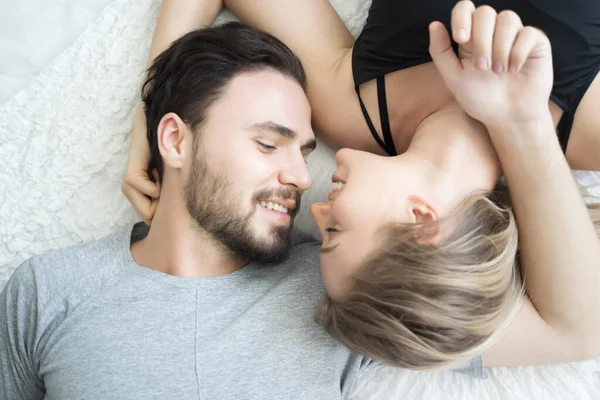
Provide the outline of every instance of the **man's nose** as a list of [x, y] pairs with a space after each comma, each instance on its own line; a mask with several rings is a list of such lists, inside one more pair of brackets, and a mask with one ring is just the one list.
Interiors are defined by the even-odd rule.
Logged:
[[281, 184], [295, 186], [301, 192], [303, 192], [311, 187], [312, 181], [308, 168], [304, 159], [302, 156], [297, 156], [289, 162], [285, 169], [282, 170], [279, 175], [279, 180]]

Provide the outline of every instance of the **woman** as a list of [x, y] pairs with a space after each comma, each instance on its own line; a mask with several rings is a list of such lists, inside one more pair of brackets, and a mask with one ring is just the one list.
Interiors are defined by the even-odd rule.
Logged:
[[[244, 22], [273, 34], [289, 46], [301, 59], [307, 71], [309, 82], [309, 97], [313, 105], [315, 123], [323, 138], [337, 148], [347, 147], [379, 154], [400, 154], [405, 152], [423, 121], [453, 101], [451, 94], [444, 86], [429, 56], [427, 26], [431, 21], [440, 20], [449, 28], [454, 0], [438, 0], [431, 2], [373, 0], [365, 27], [355, 42], [328, 1], [295, 2], [226, 0], [225, 4]], [[595, 129], [600, 123], [592, 107], [600, 98], [600, 80], [597, 76], [600, 66], [600, 10], [594, 0], [578, 0], [574, 2], [546, 1], [492, 0], [487, 2], [475, 1], [475, 5], [486, 4], [491, 6], [477, 8], [484, 15], [483, 26], [473, 28], [484, 33], [498, 11], [501, 20], [516, 21], [520, 17], [524, 24], [538, 27], [548, 35], [553, 46], [554, 83], [550, 104], [554, 122], [558, 129], [560, 142], [573, 169], [599, 170], [600, 164], [594, 155], [600, 151], [600, 140]], [[476, 44], [475, 51], [486, 69], [510, 67], [491, 63], [492, 49], [484, 49]], [[474, 9], [473, 2], [458, 2], [456, 9]], [[462, 43], [457, 30], [454, 40]], [[452, 124], [452, 118], [446, 117], [445, 124]]]
[[[487, 349], [520, 302], [521, 284], [514, 264], [517, 234], [510, 212], [504, 211], [482, 196], [472, 197], [471, 193], [491, 191], [500, 174], [500, 165], [483, 125], [468, 117], [452, 98], [457, 88], [447, 92], [432, 63], [390, 73], [384, 87], [395, 82], [394, 74], [409, 93], [415, 95], [410, 104], [397, 106], [404, 118], [390, 118], [395, 149], [406, 152], [394, 160], [361, 153], [339, 152], [340, 175], [333, 178], [347, 183], [336, 183], [331, 204], [313, 208], [313, 214], [324, 235], [323, 273], [330, 300], [318, 319], [332, 334], [357, 351], [392, 364], [414, 368], [429, 368], [458, 362]], [[538, 311], [526, 300], [517, 319], [494, 346], [485, 352], [487, 365], [534, 364], [582, 359], [597, 354], [597, 346], [590, 340], [600, 325], [589, 303], [599, 304], [591, 289], [574, 291], [577, 285], [597, 281], [598, 269], [592, 260], [598, 253], [597, 237], [590, 239], [590, 218], [569, 220], [567, 231], [587, 230], [586, 249], [573, 242], [558, 250], [556, 226], [543, 237], [536, 237], [532, 231], [543, 216], [566, 205], [581, 210], [581, 198], [560, 197], [542, 187], [537, 194], [525, 194], [516, 166], [527, 166], [541, 174], [553, 170], [567, 188], [573, 180], [557, 167], [540, 170], [527, 162], [540, 160], [539, 152], [523, 155], [537, 147], [512, 134], [513, 145], [497, 139], [490, 133], [510, 186], [516, 187], [515, 206], [522, 230], [521, 256], [528, 280], [528, 293], [535, 299]], [[359, 102], [342, 89], [351, 80], [351, 39], [326, 2], [303, 4], [293, 11], [289, 1], [279, 9], [270, 1], [267, 9], [261, 9], [254, 3], [227, 3], [243, 19], [279, 36], [301, 57], [309, 79], [309, 94], [317, 127], [329, 142], [380, 153], [363, 130], [356, 130]], [[508, 19], [475, 9], [471, 2], [462, 2], [455, 8], [453, 26], [463, 25], [468, 37], [461, 38], [464, 50], [491, 54], [492, 40], [481, 26], [503, 26], [512, 33], [524, 30], [512, 13]], [[382, 282], [390, 281], [406, 264], [392, 244], [416, 245], [403, 253], [429, 256], [414, 263], [418, 266], [439, 264], [428, 277], [447, 271], [438, 285], [417, 287], [404, 276], [407, 288], [379, 290]], [[356, 171], [377, 173], [387, 184], [380, 194], [358, 201], [371, 181]], [[123, 190], [148, 220], [153, 212], [141, 193], [130, 190], [127, 178]], [[366, 83], [360, 89], [367, 115], [373, 116], [376, 82]], [[546, 213], [519, 215], [519, 209], [527, 209], [540, 200], [539, 193], [555, 195], [545, 208]], [[562, 280], [560, 262], [572, 261], [579, 266], [575, 279]], [[144, 153], [137, 151], [135, 127], [129, 164], [135, 168], [146, 161]], [[153, 51], [168, 26], [164, 11], [160, 16]], [[418, 223], [403, 231], [379, 232], [391, 223]], [[549, 291], [557, 281], [566, 304], [555, 304]], [[147, 182], [134, 185], [150, 197], [157, 192], [155, 186]], [[457, 252], [464, 259], [448, 261], [449, 252], [459, 244], [464, 245]], [[196, 21], [187, 26], [178, 21], [176, 37], [195, 27]], [[300, 36], [288, 23], [296, 21], [306, 31]], [[352, 211], [361, 206], [361, 212], [344, 219], [344, 209]], [[551, 258], [541, 254], [540, 245], [553, 249]], [[393, 127], [401, 125], [415, 134], [404, 135]], [[582, 310], [575, 319], [566, 305]], [[518, 159], [506, 149], [511, 146], [520, 151]], [[383, 248], [373, 239], [386, 235]], [[418, 93], [410, 88], [415, 82], [424, 88]], [[457, 235], [450, 247], [447, 231]], [[473, 257], [473, 245], [478, 247], [481, 258]], [[458, 210], [465, 211], [453, 219], [446, 218]], [[391, 154], [390, 140], [381, 141]], [[470, 220], [474, 222], [461, 226], [451, 224]], [[391, 185], [402, 176], [402, 186]], [[407, 293], [417, 293], [412, 298], [399, 297]], [[546, 136], [550, 152], [554, 142]], [[523, 328], [529, 332], [524, 338], [519, 333]], [[472, 25], [474, 42], [468, 41]], [[540, 271], [550, 261], [550, 271]], [[394, 102], [388, 99], [389, 109], [394, 109]], [[344, 46], [334, 50], [330, 43]], [[378, 279], [363, 278], [369, 273]], [[584, 109], [585, 97], [577, 113]], [[247, 5], [254, 9], [235, 9]], [[494, 61], [503, 58], [494, 53]]]

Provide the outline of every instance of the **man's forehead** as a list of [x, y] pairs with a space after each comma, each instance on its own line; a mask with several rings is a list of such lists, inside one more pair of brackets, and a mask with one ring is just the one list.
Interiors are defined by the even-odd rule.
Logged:
[[207, 118], [216, 117], [220, 124], [230, 121], [252, 131], [279, 133], [288, 138], [296, 138], [303, 142], [314, 140], [314, 133], [312, 129], [310, 104], [300, 84], [292, 78], [274, 70], [262, 70], [241, 73], [231, 79], [221, 92], [219, 97], [207, 110]]
[[265, 69], [246, 71], [239, 73], [232, 77], [224, 88], [226, 91], [234, 91], [237, 89], [254, 89], [258, 91], [258, 93], [263, 93], [268, 90], [283, 90], [287, 91], [292, 90], [301, 92], [303, 99], [307, 97], [299, 83], [293, 78], [276, 70], [268, 68]]

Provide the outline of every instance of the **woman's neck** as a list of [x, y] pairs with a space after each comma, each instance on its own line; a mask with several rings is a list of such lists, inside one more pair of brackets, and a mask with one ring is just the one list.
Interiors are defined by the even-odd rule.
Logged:
[[493, 189], [501, 175], [500, 165], [484, 125], [469, 117], [457, 104], [453, 103], [428, 116], [418, 127], [406, 155], [418, 157], [432, 165], [431, 171], [436, 171], [433, 178], [428, 180], [432, 186], [433, 201], [438, 203], [438, 207], [449, 212], [458, 205], [469, 195], [475, 192], [489, 191]]

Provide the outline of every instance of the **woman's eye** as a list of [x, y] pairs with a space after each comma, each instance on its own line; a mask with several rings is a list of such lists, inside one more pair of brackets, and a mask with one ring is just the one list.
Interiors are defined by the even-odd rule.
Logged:
[[326, 232], [329, 233], [339, 233], [339, 230], [335, 228], [326, 228]]
[[277, 148], [274, 146], [268, 145], [259, 141], [256, 142], [256, 143], [265, 150], [270, 152], [271, 151], [275, 150]]

